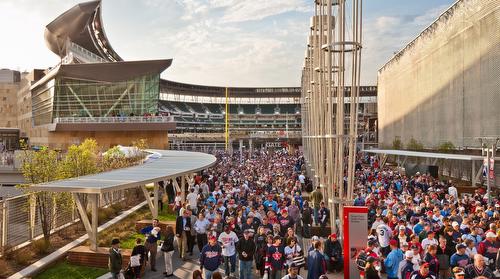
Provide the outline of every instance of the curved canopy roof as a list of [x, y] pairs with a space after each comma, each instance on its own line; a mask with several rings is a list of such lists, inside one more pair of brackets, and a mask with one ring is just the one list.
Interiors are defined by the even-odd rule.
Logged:
[[66, 55], [68, 44], [72, 42], [97, 55], [108, 61], [124, 61], [112, 48], [107, 37], [106, 37], [102, 23], [101, 14], [101, 0], [97, 1], [93, 1], [81, 3], [76, 5], [59, 16], [46, 26], [44, 37], [47, 45], [49, 49], [62, 58]]
[[136, 187], [170, 178], [177, 177], [206, 169], [216, 163], [216, 157], [207, 153], [164, 150], [147, 150], [153, 154], [147, 162], [143, 164], [127, 168], [69, 179], [34, 185], [32, 189], [41, 191], [58, 192], [64, 192], [96, 194]]

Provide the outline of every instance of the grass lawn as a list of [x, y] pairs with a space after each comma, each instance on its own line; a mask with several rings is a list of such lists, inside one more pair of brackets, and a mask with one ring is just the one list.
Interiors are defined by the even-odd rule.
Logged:
[[34, 279], [64, 279], [68, 278], [83, 279], [94, 279], [103, 275], [110, 271], [106, 269], [71, 265], [66, 262], [60, 262], [46, 270], [42, 273], [34, 277]]
[[175, 221], [176, 219], [176, 215], [169, 209], [167, 204], [165, 207], [164, 205], [163, 211], [159, 211], [158, 214], [158, 219], [161, 221]]
[[120, 248], [125, 249], [132, 249], [135, 247], [137, 238], [145, 239], [145, 236], [141, 234], [137, 233], [135, 233], [128, 238], [120, 240]]

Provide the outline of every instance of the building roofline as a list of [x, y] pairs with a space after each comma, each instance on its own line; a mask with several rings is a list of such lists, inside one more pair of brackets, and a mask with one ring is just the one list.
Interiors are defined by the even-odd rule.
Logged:
[[382, 66], [378, 69], [378, 72], [382, 71], [385, 67], [394, 62], [395, 60], [404, 55], [404, 53], [414, 45], [417, 40], [421, 39], [424, 34], [428, 32], [432, 31], [433, 27], [437, 25], [439, 20], [440, 20], [447, 14], [457, 7], [459, 3], [465, 1], [463, 0], [456, 0], [453, 4], [444, 11], [431, 23], [425, 28], [414, 38], [409, 42], [401, 49], [397, 52]]
[[47, 25], [44, 33], [45, 41], [49, 49], [62, 58], [67, 55], [68, 42], [72, 42], [99, 56], [108, 61], [121, 61], [123, 60], [114, 50], [110, 44], [109, 40], [106, 36], [102, 22], [101, 9], [101, 0], [93, 1], [80, 3], [67, 10]]

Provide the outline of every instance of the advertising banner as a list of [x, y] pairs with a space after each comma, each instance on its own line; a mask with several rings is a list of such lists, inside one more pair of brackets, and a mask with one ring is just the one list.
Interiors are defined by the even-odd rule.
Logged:
[[366, 249], [368, 221], [368, 207], [349, 206], [345, 206], [343, 215], [344, 227], [344, 241], [343, 245], [344, 251], [344, 279], [359, 279], [360, 275], [355, 263], [355, 259], [360, 250]]

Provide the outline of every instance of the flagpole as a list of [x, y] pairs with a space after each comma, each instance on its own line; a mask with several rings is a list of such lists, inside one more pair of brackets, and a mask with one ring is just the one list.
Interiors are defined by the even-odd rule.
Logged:
[[226, 100], [225, 105], [225, 148], [226, 152], [228, 150], [229, 136], [229, 96], [228, 89], [226, 86], [225, 91], [225, 96]]

